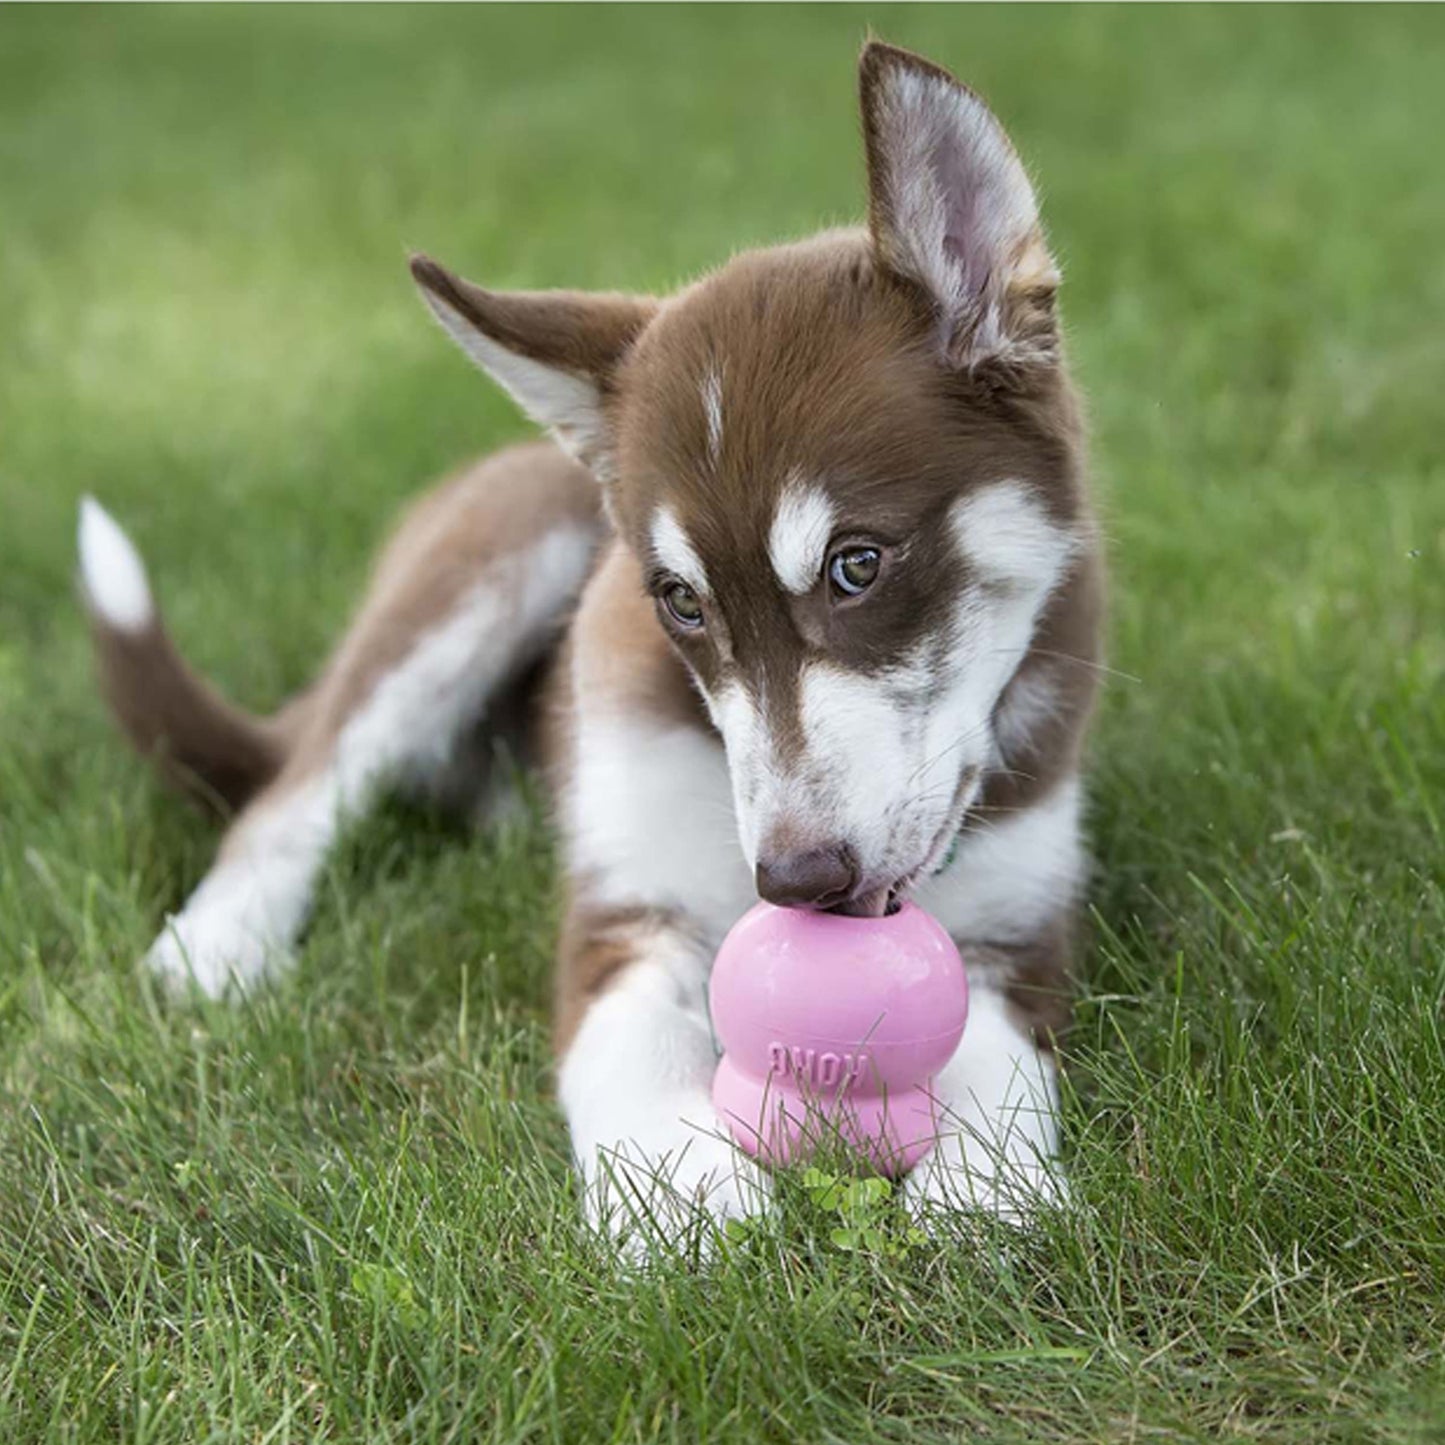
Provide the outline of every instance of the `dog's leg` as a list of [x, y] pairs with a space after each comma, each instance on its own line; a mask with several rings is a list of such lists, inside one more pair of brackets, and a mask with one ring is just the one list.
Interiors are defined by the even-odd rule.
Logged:
[[1017, 1015], [990, 968], [973, 986], [964, 1041], [934, 1082], [941, 1141], [911, 1173], [904, 1186], [904, 1200], [919, 1215], [936, 1208], [984, 1210], [1010, 1222], [1021, 1222], [1041, 1205], [1060, 1201], [1064, 1187], [1056, 1164], [1058, 1091], [1056, 1066], [1052, 1053], [1036, 1044], [1027, 1025]]
[[[157, 972], [182, 978], [189, 973], [207, 993], [220, 993], [231, 979], [247, 984], [295, 939], [307, 915], [316, 878], [339, 831], [388, 787], [423, 786], [446, 767], [453, 749], [519, 660], [538, 648], [563, 602], [574, 594], [586, 569], [590, 540], [574, 528], [548, 533], [533, 546], [493, 562], [479, 581], [429, 626], [417, 629], [401, 659], [371, 685], [351, 708], [325, 704], [352, 692], [352, 669], [344, 666], [329, 679], [327, 691], [282, 773], [250, 803], [229, 831], [214, 867], [160, 936], [148, 959]], [[380, 614], [372, 623], [382, 629], [402, 626], [399, 619]], [[357, 637], [358, 666], [365, 667], [366, 634]]]
[[431, 789], [454, 771], [454, 760], [498, 695], [549, 646], [589, 567], [598, 532], [594, 484], [577, 469], [532, 450], [509, 458], [514, 471], [520, 457], [542, 462], [522, 498], [503, 457], [431, 495], [410, 516], [383, 558], [371, 595], [308, 702], [284, 766], [238, 815], [209, 874], [164, 929], [147, 957], [152, 968], [168, 978], [193, 980], [210, 995], [252, 981], [286, 953], [305, 921], [319, 874], [340, 830], [386, 788]]
[[1067, 1027], [1071, 1009], [1070, 969], [1076, 901], [1086, 867], [1080, 825], [1081, 795], [1077, 778], [1067, 777], [1025, 808], [996, 815], [962, 841], [948, 870], [919, 889], [919, 901], [943, 921], [957, 939], [969, 973], [970, 1009], [963, 1041], [935, 1081], [941, 1142], [915, 1169], [905, 1184], [905, 1198], [919, 1213], [938, 1206], [983, 1209], [1017, 1223], [1037, 1207], [1063, 1198], [1063, 1182], [1058, 1166], [1058, 1074], [1052, 1043]]
[[706, 988], [712, 949], [676, 920], [634, 914], [592, 915], [580, 910], [570, 919], [561, 957], [566, 985], [588, 998], [559, 1070], [559, 1098], [567, 1115], [590, 1222], [613, 1236], [643, 1247], [676, 1237], [698, 1210], [718, 1223], [759, 1211], [767, 1199], [761, 1174], [733, 1144], [714, 1112], [709, 1089], [717, 1062], [707, 1015]]
[[727, 759], [678, 660], [658, 628], [635, 561], [618, 545], [599, 563], [576, 616], [567, 667], [557, 669], [554, 715], [568, 719], [553, 767], [572, 898], [559, 949], [555, 1019], [560, 1094], [593, 1223], [640, 1241], [665, 1236], [697, 1208], [719, 1219], [760, 1208], [765, 1196], [757, 1173], [734, 1148], [712, 1107], [709, 1091], [716, 1063], [705, 993], [712, 955], [728, 928], [755, 900], [751, 873], [738, 846]]

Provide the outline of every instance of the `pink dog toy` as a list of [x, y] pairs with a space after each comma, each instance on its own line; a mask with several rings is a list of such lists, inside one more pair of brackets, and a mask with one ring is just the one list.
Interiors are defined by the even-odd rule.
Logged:
[[938, 1123], [931, 1080], [952, 1055], [963, 1034], [968, 1006], [966, 977], [959, 954], [949, 935], [928, 913], [910, 903], [888, 918], [864, 919], [757, 905], [736, 924], [724, 940], [713, 967], [709, 994], [713, 1026], [724, 1051], [713, 1084], [713, 1101], [741, 1148], [773, 1165], [804, 1157], [816, 1142], [839, 1136], [883, 1173], [898, 1175], [916, 1163], [936, 1138]]

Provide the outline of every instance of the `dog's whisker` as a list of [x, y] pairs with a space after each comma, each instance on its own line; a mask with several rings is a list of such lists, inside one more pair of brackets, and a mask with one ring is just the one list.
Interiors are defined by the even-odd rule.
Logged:
[[[1143, 682], [1142, 678], [1093, 659], [1084, 658], [1073, 654], [1034, 645], [1029, 648], [1030, 655], [1066, 663], [1094, 672], [1101, 675], [1136, 684]], [[996, 649], [989, 655], [997, 655], [1010, 650]]]

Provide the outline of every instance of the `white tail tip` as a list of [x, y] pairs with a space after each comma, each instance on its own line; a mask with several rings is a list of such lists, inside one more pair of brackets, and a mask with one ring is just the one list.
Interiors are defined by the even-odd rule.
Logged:
[[81, 500], [78, 530], [78, 546], [82, 587], [89, 606], [106, 623], [120, 631], [137, 632], [149, 627], [156, 614], [144, 564], [128, 536], [104, 508], [90, 496]]

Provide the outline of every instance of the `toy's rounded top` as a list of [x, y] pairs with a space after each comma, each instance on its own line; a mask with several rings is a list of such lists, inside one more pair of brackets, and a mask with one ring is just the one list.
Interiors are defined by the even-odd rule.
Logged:
[[727, 935], [715, 961], [709, 990], [714, 1028], [726, 1052], [742, 1067], [764, 1072], [778, 1048], [867, 1055], [867, 1073], [877, 1088], [916, 1084], [946, 1063], [961, 1036], [967, 1013], [967, 985], [959, 952], [947, 932], [924, 910], [907, 902], [896, 914], [881, 918], [859, 918], [757, 905]]

